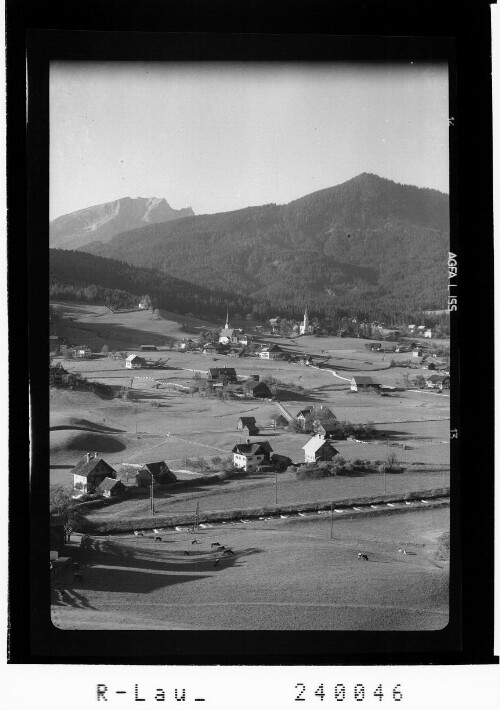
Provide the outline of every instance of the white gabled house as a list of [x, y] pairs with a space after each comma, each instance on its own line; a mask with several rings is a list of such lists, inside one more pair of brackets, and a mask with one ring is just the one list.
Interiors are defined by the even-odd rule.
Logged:
[[260, 464], [269, 463], [272, 448], [267, 441], [255, 442], [251, 444], [248, 438], [246, 444], [239, 444], [234, 447], [232, 451], [233, 455], [233, 463], [235, 467], [240, 468], [246, 471], [255, 471]]
[[138, 369], [142, 368], [145, 364], [145, 359], [140, 357], [136, 355], [129, 355], [126, 359], [126, 369]]
[[303, 447], [306, 463], [314, 463], [318, 461], [327, 461], [331, 460], [339, 453], [333, 446], [330, 441], [320, 436], [313, 436]]

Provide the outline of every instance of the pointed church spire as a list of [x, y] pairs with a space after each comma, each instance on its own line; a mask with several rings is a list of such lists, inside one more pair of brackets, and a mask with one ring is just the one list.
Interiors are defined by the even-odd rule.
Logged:
[[227, 312], [225, 328], [228, 329], [229, 329], [228, 311], [228, 309], [227, 307]]

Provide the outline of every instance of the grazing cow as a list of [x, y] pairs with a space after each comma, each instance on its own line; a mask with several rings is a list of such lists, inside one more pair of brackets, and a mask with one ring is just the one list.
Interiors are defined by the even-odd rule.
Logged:
[[153, 529], [153, 533], [157, 534], [161, 531], [159, 529]]
[[191, 544], [193, 545], [195, 544], [199, 544], [199, 542], [195, 539], [196, 540], [192, 540]]
[[83, 576], [81, 573], [77, 572], [76, 571], [73, 575], [73, 579], [75, 582], [78, 581], [83, 582]]
[[362, 553], [358, 553], [358, 559], [366, 561], [368, 561], [368, 557], [367, 555]]
[[228, 549], [224, 548], [223, 556], [227, 556], [235, 554], [234, 553], [231, 549], [227, 548]]
[[211, 544], [211, 549], [215, 549], [221, 547], [220, 543], [216, 542], [215, 542]]
[[134, 535], [138, 537], [139, 536], [144, 536], [144, 533], [140, 532], [136, 530], [135, 532], [134, 530]]
[[155, 541], [159, 541], [160, 543], [162, 540], [162, 538], [158, 536], [156, 538], [155, 536]]

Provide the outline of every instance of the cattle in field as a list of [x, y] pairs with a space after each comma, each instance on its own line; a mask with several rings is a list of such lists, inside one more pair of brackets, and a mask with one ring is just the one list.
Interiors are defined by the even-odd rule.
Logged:
[[136, 537], [140, 536], [144, 536], [144, 533], [140, 532], [136, 530], [135, 532], [134, 530], [134, 534]]
[[232, 555], [235, 553], [229, 548], [225, 548], [223, 553], [223, 556], [227, 556]]
[[221, 547], [220, 543], [216, 542], [212, 543], [211, 544], [211, 549], [216, 549], [220, 547]]
[[158, 536], [156, 536], [155, 539], [155, 541], [161, 542], [162, 540], [162, 538]]
[[366, 554], [362, 553], [358, 553], [358, 559], [366, 561], [368, 561], [368, 556]]

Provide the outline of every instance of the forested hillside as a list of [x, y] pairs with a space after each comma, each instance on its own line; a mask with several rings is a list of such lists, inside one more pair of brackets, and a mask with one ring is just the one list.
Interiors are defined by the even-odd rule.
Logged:
[[165, 273], [217, 292], [247, 296], [259, 304], [270, 303], [277, 312], [300, 311], [306, 302], [316, 312], [342, 309], [375, 317], [397, 313], [412, 313], [446, 307], [447, 291], [446, 269], [449, 237], [448, 196], [437, 191], [398, 184], [374, 175], [363, 174], [338, 186], [316, 192], [282, 206], [272, 204], [219, 214], [188, 217], [173, 222], [150, 225], [118, 235], [106, 244], [96, 243], [83, 247], [88, 252], [125, 261], [136, 266], [159, 269]]
[[153, 307], [167, 310], [182, 314], [190, 312], [221, 317], [225, 316], [227, 304], [235, 311], [245, 312], [252, 311], [252, 299], [218, 293], [187, 283], [158, 271], [134, 267], [123, 262], [99, 257], [79, 251], [50, 249], [50, 278], [49, 295], [51, 299], [57, 299], [96, 302], [101, 302], [113, 309], [136, 308], [141, 297], [146, 294], [150, 296]]

